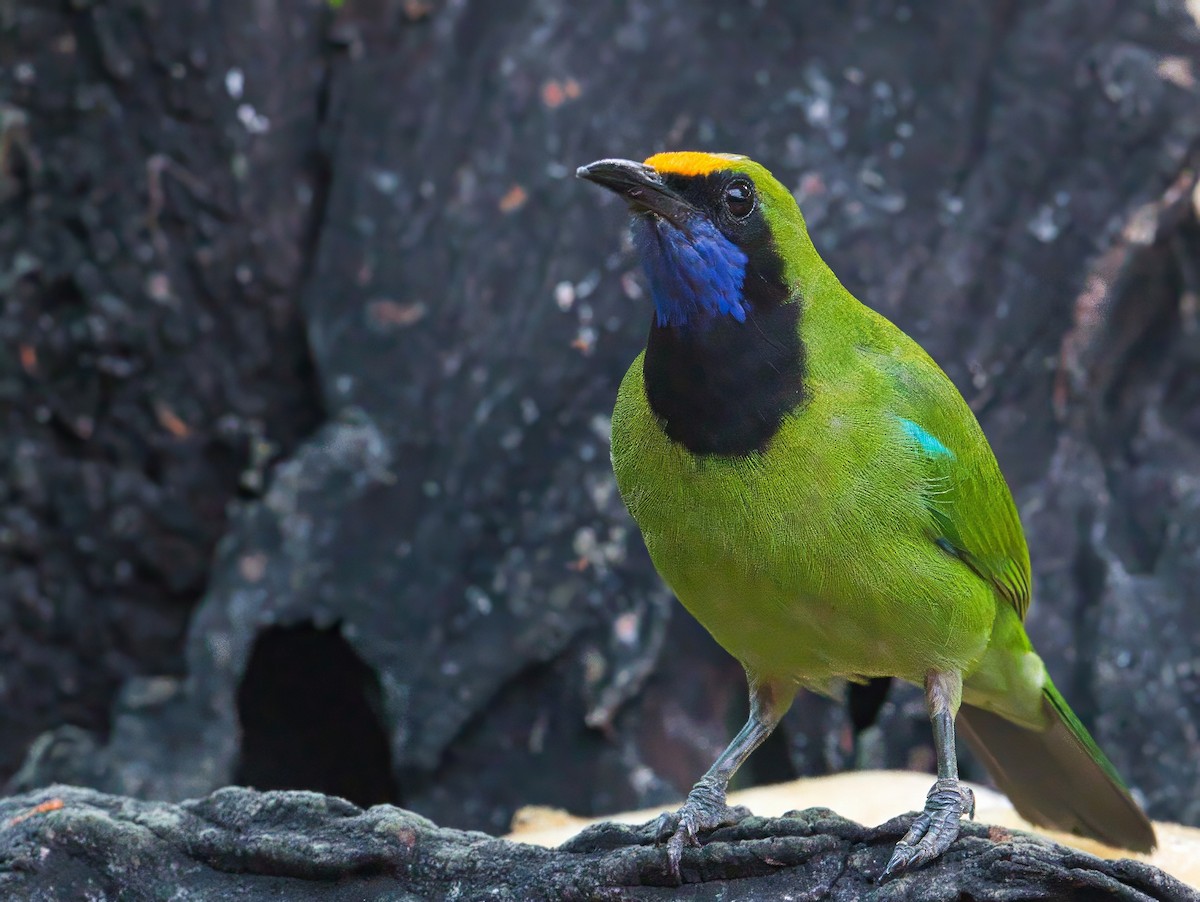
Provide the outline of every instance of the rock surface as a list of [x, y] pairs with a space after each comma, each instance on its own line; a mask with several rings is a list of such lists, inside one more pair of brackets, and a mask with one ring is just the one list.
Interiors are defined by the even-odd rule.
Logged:
[[[935, 0], [729, 4], [671, 0], [614, 4], [365, 0], [213, 4], [204, 0], [12, 0], [0, 9], [0, 410], [0, 771], [14, 791], [64, 780], [141, 798], [187, 799], [232, 782], [318, 789], [368, 804], [391, 800], [452, 826], [502, 830], [517, 805], [541, 802], [594, 813], [670, 800], [704, 770], [745, 714], [741, 671], [667, 598], [615, 494], [605, 433], [617, 380], [642, 343], [648, 311], [621, 236], [623, 211], [570, 177], [577, 164], [683, 146], [746, 152], [767, 163], [799, 196], [817, 244], [852, 291], [906, 328], [941, 361], [976, 409], [1021, 503], [1038, 584], [1029, 627], [1057, 682], [1155, 816], [1200, 824], [1200, 605], [1200, 233], [1192, 200], [1200, 153], [1200, 36], [1182, 0]], [[929, 767], [927, 722], [918, 696], [902, 686], [879, 709], [806, 698], [744, 776], [772, 780], [855, 765]]]
[[1200, 894], [1149, 866], [1131, 861], [1106, 861], [1031, 837], [970, 824], [948, 854], [923, 870], [879, 884], [877, 879], [906, 824], [900, 818], [874, 829], [861, 827], [824, 809], [811, 809], [778, 819], [753, 818], [715, 833], [704, 847], [684, 853], [681, 887], [664, 871], [665, 851], [647, 843], [637, 828], [608, 825], [590, 829], [554, 851], [479, 834], [439, 828], [423, 817], [385, 804], [364, 810], [343, 800], [305, 792], [260, 793], [240, 788], [223, 789], [204, 799], [176, 804], [134, 801], [71, 787], [51, 787], [41, 792], [0, 801], [0, 893], [11, 902], [74, 902], [79, 899], [120, 900], [313, 899], [356, 902], [446, 899], [541, 900], [773, 900], [978, 900], [1197, 900]]

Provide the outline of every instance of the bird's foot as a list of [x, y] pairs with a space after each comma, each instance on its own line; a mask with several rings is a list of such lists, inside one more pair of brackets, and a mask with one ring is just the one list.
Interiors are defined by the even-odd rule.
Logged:
[[956, 780], [937, 780], [929, 792], [924, 810], [913, 822], [908, 832], [899, 842], [883, 873], [885, 878], [926, 864], [944, 853], [959, 834], [961, 818], [965, 815], [974, 818], [975, 803], [973, 792]]
[[737, 823], [750, 815], [750, 811], [743, 806], [730, 807], [727, 803], [724, 789], [702, 779], [691, 790], [684, 805], [677, 811], [663, 814], [654, 822], [652, 829], [657, 842], [666, 840], [669, 870], [676, 880], [681, 880], [680, 863], [684, 846], [700, 846], [699, 838], [700, 834]]

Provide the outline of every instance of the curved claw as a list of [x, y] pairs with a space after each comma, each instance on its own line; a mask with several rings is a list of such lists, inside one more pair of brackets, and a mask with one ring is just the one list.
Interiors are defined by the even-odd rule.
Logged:
[[921, 866], [933, 860], [945, 852], [958, 836], [961, 819], [964, 815], [974, 818], [975, 804], [973, 792], [955, 780], [938, 780], [929, 792], [924, 810], [913, 822], [909, 830], [899, 842], [883, 873], [884, 878]]
[[673, 812], [665, 812], [649, 824], [649, 832], [655, 843], [661, 843], [671, 836], [675, 831], [679, 823], [681, 810]]
[[702, 782], [694, 787], [684, 804], [678, 811], [665, 813], [653, 822], [652, 831], [658, 843], [666, 840], [669, 871], [677, 881], [681, 881], [680, 864], [684, 848], [700, 846], [700, 834], [725, 826], [736, 824], [750, 815], [750, 811], [742, 806], [732, 807], [726, 804], [724, 794]]

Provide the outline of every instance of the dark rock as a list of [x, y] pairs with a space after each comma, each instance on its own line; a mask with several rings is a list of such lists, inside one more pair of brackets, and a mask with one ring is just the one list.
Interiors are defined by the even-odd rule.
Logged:
[[[228, 505], [254, 494], [254, 474], [295, 449], [323, 416], [298, 301], [306, 246], [319, 179], [314, 164], [322, 68], [317, 13], [305, 2], [284, 3], [279, 15], [247, 28], [245, 10], [197, 3], [170, 6], [170, 14], [147, 14], [138, 2], [64, 3], [19, 2], [5, 9], [0, 36], [0, 391], [0, 773], [9, 776], [38, 732], [65, 722], [106, 735], [113, 695], [129, 677], [184, 674], [183, 639], [192, 609], [206, 588], [213, 549], [228, 525]], [[237, 64], [263, 86], [271, 72], [287, 69], [292, 75], [253, 97], [258, 110], [283, 126], [260, 136], [241, 126], [223, 78]]]
[[[124, 0], [69, 5], [13, 0], [0, 30], [0, 127], [7, 123], [0, 201], [5, 473], [0, 498], [0, 773], [10, 774], [39, 732], [64, 722], [80, 727], [41, 740], [12, 787], [75, 779], [118, 793], [179, 800], [243, 779], [401, 803], [450, 825], [502, 829], [518, 804], [546, 802], [589, 813], [666, 801], [704, 770], [745, 714], [740, 671], [665, 595], [616, 496], [607, 461], [607, 422], [617, 381], [643, 342], [648, 314], [631, 259], [618, 249], [624, 213], [570, 177], [581, 162], [682, 146], [747, 152], [766, 163], [799, 195], [816, 243], [853, 292], [906, 328], [942, 362], [978, 412], [1022, 506], [1037, 575], [1030, 629], [1058, 683], [1157, 817], [1200, 822], [1196, 593], [1200, 573], [1200, 345], [1194, 181], [1200, 158], [1200, 38], [1182, 0], [1007, 0], [726, 4], [685, 2], [463, 4], [287, 0], [259, 7], [180, 0], [155, 10]], [[855, 763], [929, 764], [923, 707], [898, 691], [866, 730], [832, 702], [807, 698], [746, 779], [828, 771]]]
[[574, 900], [726, 899], [753, 900], [979, 900], [1197, 900], [1199, 894], [1152, 867], [1132, 861], [1107, 861], [1030, 836], [972, 824], [944, 856], [922, 870], [879, 884], [879, 875], [907, 825], [905, 817], [868, 829], [818, 807], [776, 819], [753, 818], [715, 833], [703, 847], [684, 852], [679, 886], [665, 870], [665, 849], [649, 844], [640, 828], [606, 824], [586, 831], [554, 850], [439, 827], [421, 816], [386, 804], [364, 810], [343, 800], [306, 792], [259, 793], [241, 788], [223, 789], [204, 799], [174, 804], [136, 801], [58, 785], [33, 794], [0, 800], [0, 892], [11, 902], [119, 898], [128, 902], [166, 898], [182, 901], [215, 899], [376, 900], [479, 899], [570, 902]]

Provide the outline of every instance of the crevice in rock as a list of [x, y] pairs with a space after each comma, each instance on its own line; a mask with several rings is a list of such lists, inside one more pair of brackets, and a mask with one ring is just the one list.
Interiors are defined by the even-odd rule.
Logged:
[[887, 700], [892, 683], [892, 677], [871, 678], [865, 683], [851, 683], [848, 688], [847, 702], [851, 723], [856, 734], [875, 723], [882, 707]]
[[338, 625], [322, 630], [311, 623], [269, 629], [259, 634], [238, 693], [238, 708], [242, 734], [241, 759], [235, 781], [261, 789], [307, 789], [341, 797], [363, 806], [383, 803], [404, 804], [393, 776], [388, 734], [381, 720], [379, 680], [342, 636]]
[[1072, 566], [1075, 584], [1080, 588], [1079, 601], [1074, 612], [1074, 633], [1076, 638], [1070, 690], [1071, 706], [1085, 725], [1093, 724], [1097, 709], [1094, 674], [1096, 649], [1098, 642], [1098, 614], [1105, 587], [1107, 565], [1096, 548], [1091, 533], [1095, 515], [1092, 511], [1080, 514], [1078, 548]]

